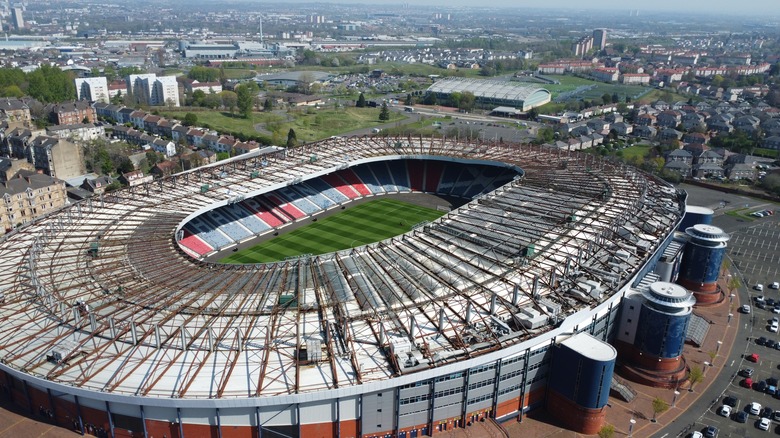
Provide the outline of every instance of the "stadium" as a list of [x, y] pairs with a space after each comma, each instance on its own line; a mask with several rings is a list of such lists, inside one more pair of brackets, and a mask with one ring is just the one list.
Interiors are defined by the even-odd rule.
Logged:
[[[6, 235], [0, 243], [0, 331], [15, 334], [0, 343], [0, 382], [2, 394], [37, 418], [97, 436], [238, 437], [410, 437], [428, 435], [485, 418], [521, 420], [527, 411], [556, 400], [599, 425], [615, 362], [612, 346], [620, 320], [620, 305], [627, 293], [660, 277], [653, 272], [662, 254], [669, 252], [685, 210], [685, 194], [634, 168], [594, 156], [527, 145], [471, 142], [453, 139], [375, 137], [330, 138], [297, 148], [265, 150], [74, 204]], [[227, 255], [258, 236], [278, 234], [368, 198], [389, 199], [409, 193], [458, 200], [437, 219], [416, 223], [401, 235], [324, 254], [303, 254], [268, 263], [223, 264], [209, 261], [214, 255]], [[575, 355], [603, 380], [585, 379], [575, 384], [555, 373], [574, 374], [558, 359]], [[572, 398], [554, 388], [562, 382], [584, 386]], [[691, 297], [674, 289], [679, 305], [688, 305]]]

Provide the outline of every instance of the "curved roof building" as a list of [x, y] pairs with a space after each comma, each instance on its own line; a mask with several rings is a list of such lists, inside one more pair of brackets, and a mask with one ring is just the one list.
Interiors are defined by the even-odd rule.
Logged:
[[448, 96], [455, 92], [463, 93], [467, 91], [473, 93], [479, 103], [500, 106], [509, 106], [526, 111], [545, 104], [551, 101], [551, 92], [541, 87], [526, 85], [520, 85], [516, 82], [492, 80], [466, 79], [445, 79], [437, 81], [428, 88], [427, 92], [443, 96]]
[[[502, 417], [519, 414], [543, 401], [549, 359], [547, 351], [559, 334], [584, 331], [603, 341], [613, 335], [621, 294], [647, 272], [668, 242], [684, 211], [684, 199], [665, 183], [630, 168], [595, 157], [514, 144], [478, 144], [447, 139], [333, 138], [294, 149], [249, 155], [80, 202], [12, 232], [0, 241], [0, 331], [11, 335], [0, 342], [0, 379], [13, 401], [67, 426], [172, 436], [247, 436], [247, 429], [296, 436], [375, 436], [431, 433], [483, 415]], [[465, 205], [405, 234], [381, 242], [334, 253], [256, 265], [222, 265], [201, 261], [180, 230], [207, 213], [229, 217], [223, 210], [260, 196], [281, 198], [285, 190], [348, 170], [372, 191], [359, 196], [388, 196], [402, 191], [445, 191], [446, 170], [436, 176], [436, 184], [420, 183], [411, 168], [424, 164], [426, 179], [450, 165], [483, 166], [480, 174], [461, 169], [449, 190], [459, 186], [474, 194]], [[369, 174], [359, 167], [381, 163], [394, 181], [381, 190], [377, 168]], [[201, 231], [206, 242], [209, 232], [229, 241], [231, 221]], [[496, 185], [501, 168], [515, 176]], [[306, 221], [328, 207], [322, 209], [288, 221]], [[650, 219], [658, 224], [651, 234], [642, 230]], [[333, 195], [308, 191], [312, 201]], [[284, 230], [278, 223], [266, 232]]]

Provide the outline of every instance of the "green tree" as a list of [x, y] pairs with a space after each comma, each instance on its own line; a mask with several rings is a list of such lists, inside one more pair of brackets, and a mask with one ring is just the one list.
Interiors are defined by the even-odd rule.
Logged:
[[267, 97], [264, 102], [263, 107], [264, 111], [268, 112], [273, 110], [273, 102], [272, 98], [268, 97]]
[[217, 81], [220, 77], [220, 71], [219, 69], [200, 66], [195, 66], [188, 72], [187, 76], [189, 79], [196, 80], [199, 82], [213, 82]]
[[461, 95], [460, 99], [459, 108], [465, 111], [469, 111], [473, 110], [476, 101], [476, 97], [472, 92], [468, 91], [464, 91]]
[[183, 124], [186, 126], [193, 126], [197, 124], [198, 122], [198, 118], [196, 114], [191, 113], [187, 112], [189, 113], [186, 113], [183, 119]]
[[356, 107], [361, 108], [367, 107], [365, 106], [367, 105], [366, 100], [364, 94], [361, 92], [356, 102]]
[[222, 99], [220, 95], [215, 93], [211, 93], [205, 95], [202, 102], [202, 106], [212, 109], [216, 109], [222, 105]]
[[379, 120], [382, 121], [386, 121], [390, 120], [390, 114], [389, 109], [386, 102], [383, 102], [379, 115]]
[[247, 119], [251, 117], [252, 113], [253, 101], [253, 97], [249, 87], [243, 85], [239, 85], [236, 89], [237, 100], [237, 104], [239, 111], [243, 117]]
[[543, 127], [538, 130], [537, 135], [537, 139], [542, 143], [549, 143], [553, 141], [555, 137], [555, 134], [553, 129], [549, 127]]
[[203, 102], [206, 96], [206, 93], [202, 90], [198, 89], [193, 92], [192, 95], [193, 104], [199, 106], [203, 105]]
[[703, 368], [697, 367], [692, 367], [689, 373], [688, 379], [690, 386], [689, 391], [693, 393], [694, 386], [702, 381], [704, 377], [704, 373]]
[[651, 421], [655, 423], [657, 420], [657, 415], [662, 413], [668, 410], [669, 406], [667, 402], [657, 396], [652, 402], [652, 407], [654, 415]]
[[232, 91], [226, 90], [219, 93], [220, 99], [221, 97], [222, 106], [228, 109], [231, 114], [232, 114], [237, 105], [238, 99], [237, 94]]
[[2, 97], [12, 97], [19, 98], [24, 96], [24, 93], [18, 85], [9, 85], [2, 88]]
[[414, 103], [413, 98], [411, 94], [407, 94], [404, 104], [407, 106], [412, 106]]
[[615, 428], [612, 424], [606, 424], [599, 430], [598, 434], [598, 438], [613, 438], [615, 434]]
[[286, 145], [288, 146], [286, 147], [292, 147], [296, 145], [297, 145], [297, 137], [295, 132], [293, 128], [290, 128], [288, 132]]
[[604, 105], [611, 103], [612, 101], [612, 96], [611, 96], [607, 93], [605, 93], [602, 97], [602, 101]]
[[159, 159], [159, 155], [155, 152], [150, 150], [145, 153], [145, 157], [148, 164], [150, 168], [156, 165], [160, 160]]
[[613, 92], [611, 99], [611, 103], [619, 103], [620, 101], [619, 95], [616, 91], [614, 94]]

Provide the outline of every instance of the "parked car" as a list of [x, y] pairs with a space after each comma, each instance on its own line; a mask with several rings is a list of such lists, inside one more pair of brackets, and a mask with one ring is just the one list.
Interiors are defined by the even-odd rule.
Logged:
[[780, 282], [772, 282], [769, 287], [773, 289], [780, 289]]
[[764, 407], [760, 415], [760, 417], [765, 418], [771, 418], [774, 412], [772, 408], [767, 406], [768, 407]]
[[732, 396], [726, 396], [723, 401], [723, 404], [732, 407], [736, 407], [739, 401], [736, 397]]
[[750, 314], [751, 312], [751, 306], [746, 304], [745, 304], [741, 306], [740, 311], [745, 314]]
[[771, 298], [767, 298], [765, 301], [765, 304], [769, 307], [773, 307], [777, 304], [775, 300]]
[[753, 388], [755, 390], [761, 392], [765, 392], [768, 386], [766, 382], [764, 381], [758, 381], [754, 383]]
[[754, 287], [755, 290], [759, 291], [763, 291], [764, 287], [763, 284], [759, 283], [757, 283]]
[[774, 322], [771, 322], [769, 327], [769, 331], [776, 333], [780, 330], [780, 326], [777, 321], [772, 321]]
[[765, 345], [768, 348], [776, 348], [777, 342], [771, 339], [768, 339]]
[[717, 438], [718, 434], [718, 430], [717, 427], [713, 426], [708, 426], [704, 429], [703, 436], [707, 438]]
[[719, 416], [720, 415], [724, 417], [730, 417], [732, 409], [731, 406], [725, 405], [725, 404], [721, 406], [717, 412]]
[[745, 368], [740, 371], [740, 374], [745, 377], [752, 377], [752, 376], [754, 373], [754, 369], [749, 367], [747, 368]]
[[749, 355], [746, 358], [748, 361], [756, 363], [759, 362], [760, 358], [758, 354], [754, 353]]
[[771, 424], [771, 420], [768, 418], [762, 418], [757, 422], [756, 427], [761, 430], [768, 431]]
[[734, 420], [740, 423], [746, 423], [749, 416], [747, 412], [743, 411], [739, 411], [735, 416]]
[[765, 346], [767, 341], [767, 338], [763, 336], [761, 336], [755, 340], [756, 344], [760, 346]]
[[751, 402], [751, 403], [747, 405], [746, 409], [750, 414], [754, 415], [758, 415], [761, 413], [762, 407], [758, 402]]

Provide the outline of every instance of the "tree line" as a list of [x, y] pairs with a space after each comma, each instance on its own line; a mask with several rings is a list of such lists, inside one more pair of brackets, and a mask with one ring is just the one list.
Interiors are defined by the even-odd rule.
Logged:
[[27, 73], [18, 68], [0, 68], [0, 97], [10, 97], [19, 98], [26, 95], [44, 103], [60, 102], [75, 99], [76, 93], [74, 80], [76, 75], [72, 72], [66, 72], [55, 66], [43, 65], [34, 71]]

